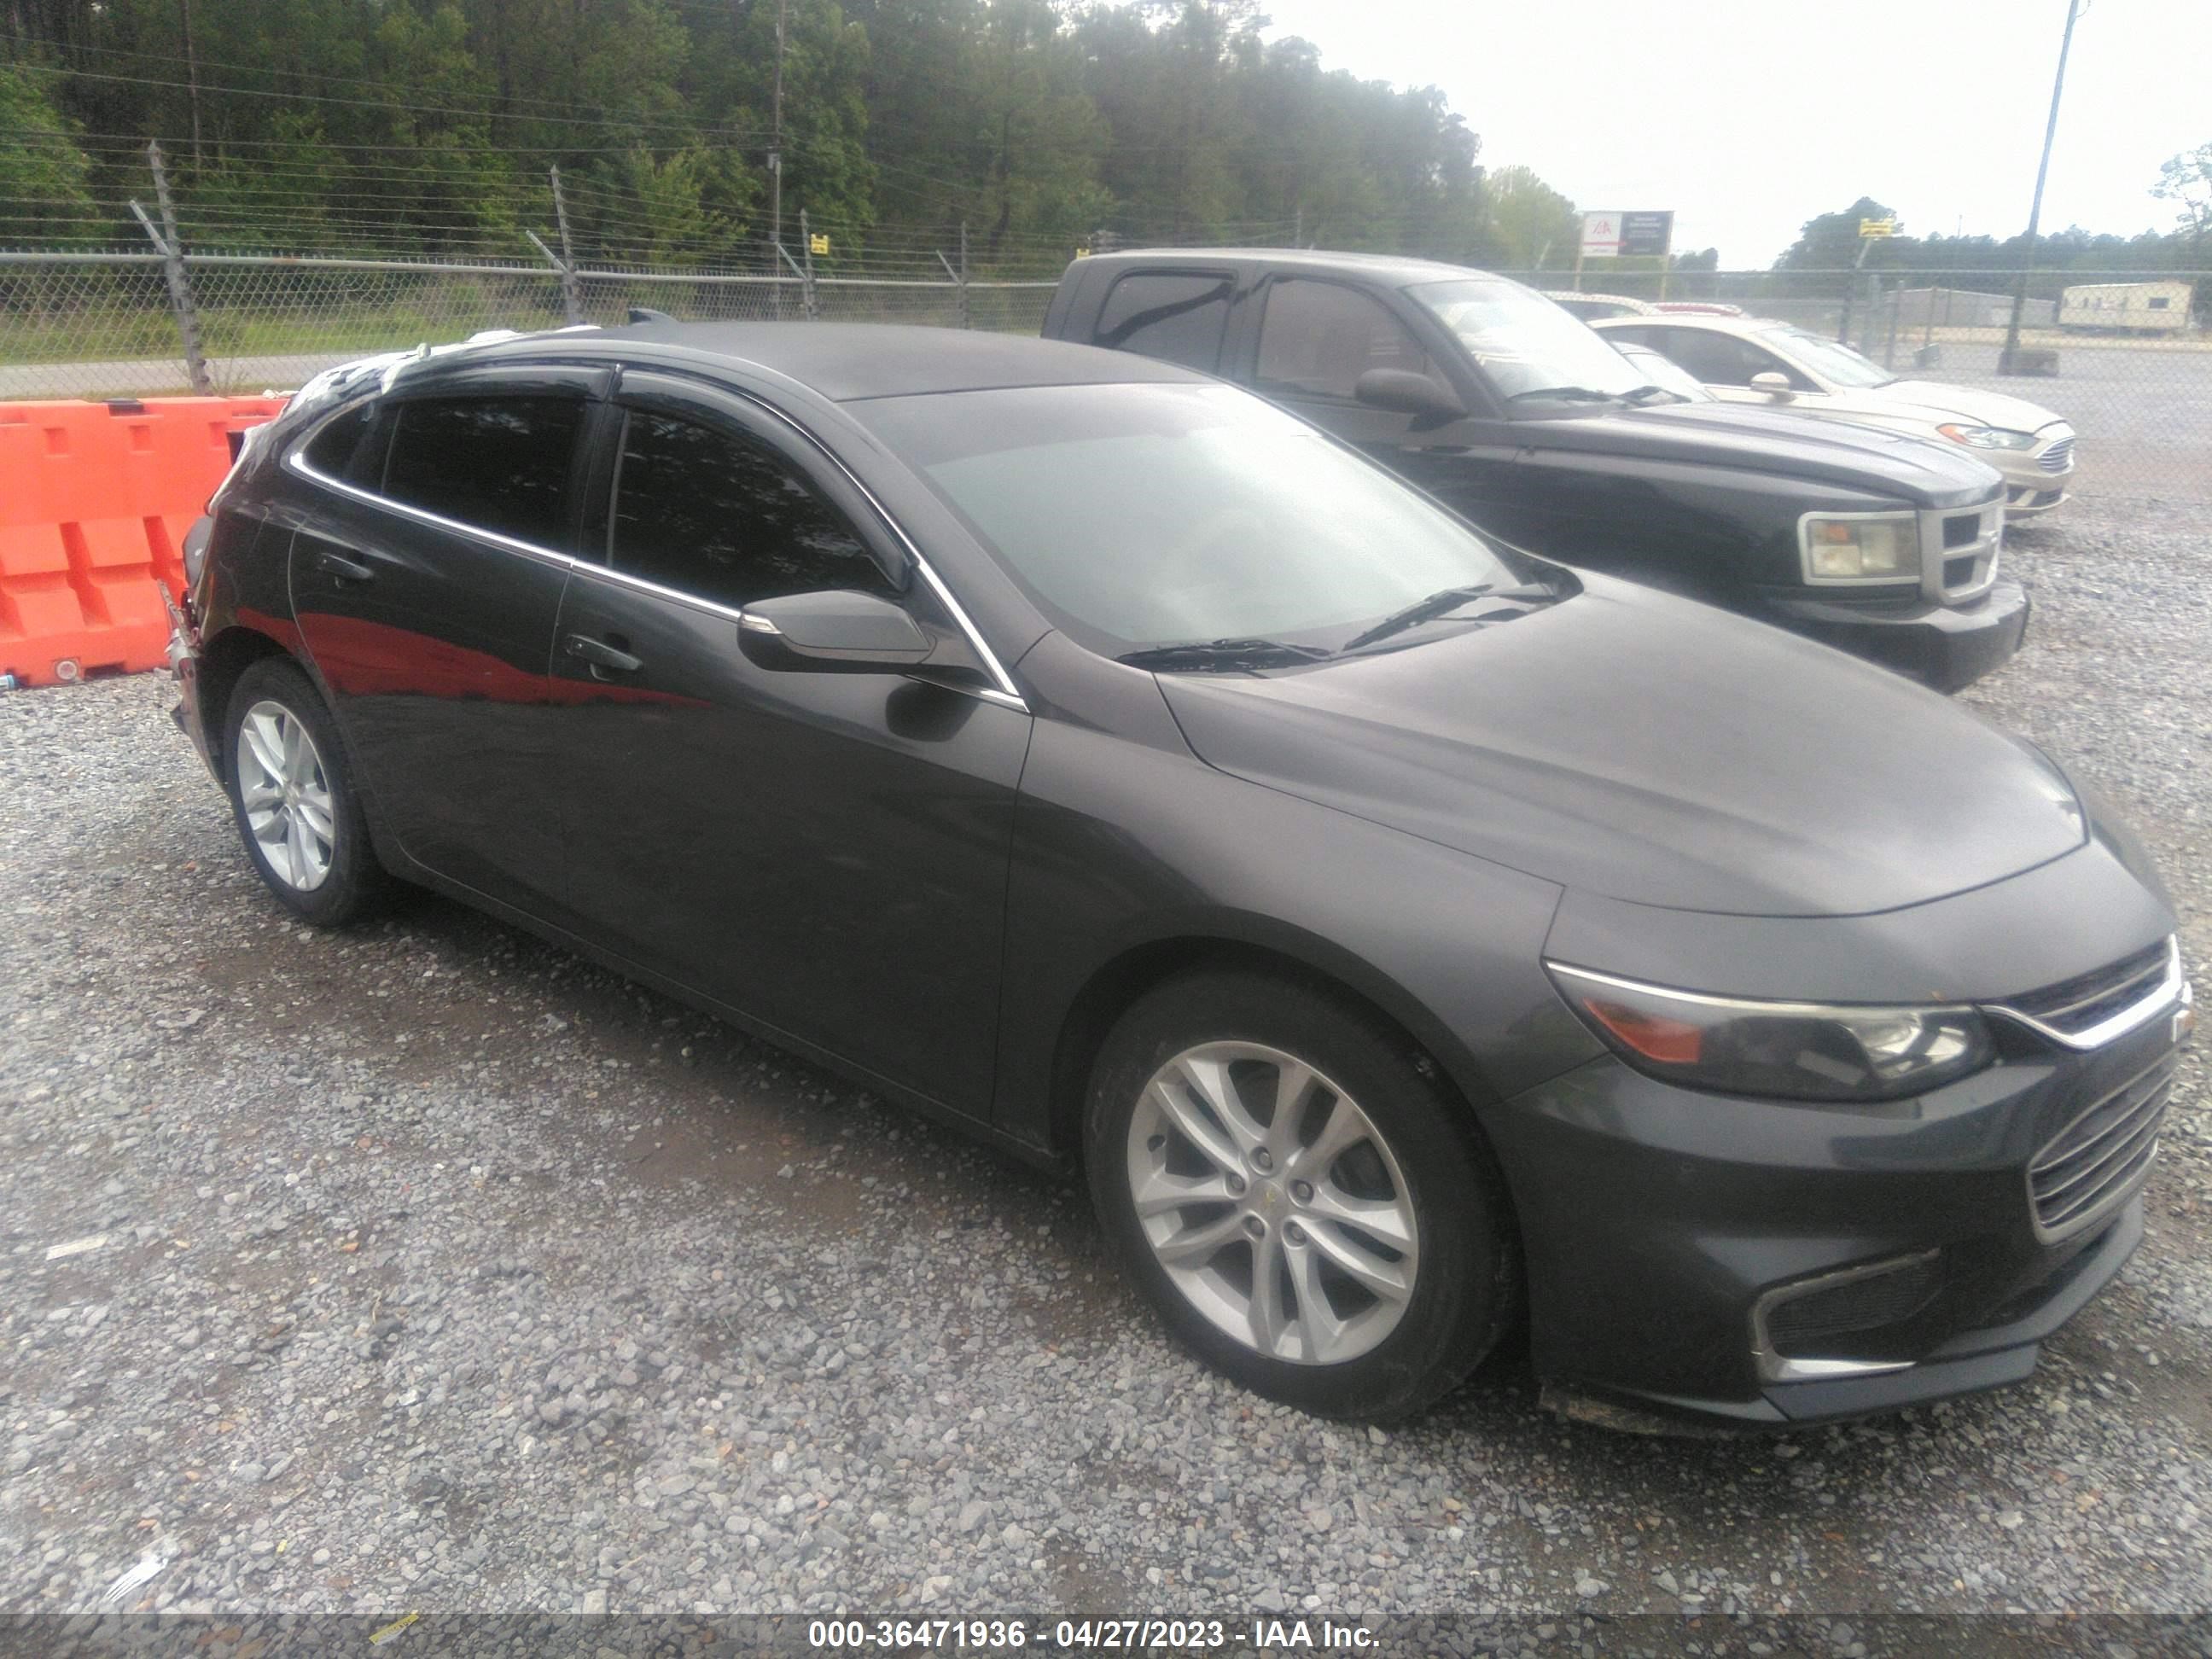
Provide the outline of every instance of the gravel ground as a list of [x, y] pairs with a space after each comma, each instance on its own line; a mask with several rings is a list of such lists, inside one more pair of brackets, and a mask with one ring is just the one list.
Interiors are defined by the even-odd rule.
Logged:
[[[2020, 1390], [1832, 1431], [1723, 1443], [1633, 1439], [1550, 1419], [1515, 1365], [1499, 1365], [1416, 1424], [1390, 1433], [1324, 1424], [1243, 1395], [1170, 1346], [1115, 1279], [1081, 1197], [532, 939], [427, 896], [363, 931], [326, 936], [288, 925], [251, 876], [219, 797], [167, 718], [169, 688], [152, 676], [0, 697], [0, 1154], [9, 1167], [0, 1228], [0, 1612], [85, 1608], [142, 1557], [164, 1563], [126, 1605], [237, 1611], [1004, 1609], [1858, 1613], [1880, 1609], [2206, 1612], [2212, 1596], [2212, 1156], [2202, 1048], [2187, 1060], [2166, 1151], [2149, 1184], [2149, 1243]], [[2183, 908], [2192, 960], [2212, 961], [2212, 543], [2197, 509], [2107, 500], [2017, 537], [2013, 562], [2038, 595], [2029, 649], [1970, 698], [2102, 783], [2155, 847]]]

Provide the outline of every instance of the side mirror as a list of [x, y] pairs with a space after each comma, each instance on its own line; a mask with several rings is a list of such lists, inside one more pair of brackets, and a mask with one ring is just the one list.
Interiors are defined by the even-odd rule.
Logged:
[[878, 595], [854, 590], [832, 590], [787, 595], [746, 605], [738, 623], [740, 646], [749, 659], [762, 667], [775, 670], [857, 672], [895, 672], [919, 665], [931, 656], [937, 642], [905, 609]]
[[1752, 376], [1747, 384], [1750, 389], [1772, 397], [1784, 398], [1793, 396], [1793, 389], [1787, 376], [1778, 372], [1771, 370], [1759, 373]]
[[1379, 368], [1363, 372], [1355, 384], [1354, 395], [1358, 402], [1377, 408], [1422, 416], [1455, 420], [1468, 413], [1464, 406], [1450, 391], [1428, 376], [1402, 369]]

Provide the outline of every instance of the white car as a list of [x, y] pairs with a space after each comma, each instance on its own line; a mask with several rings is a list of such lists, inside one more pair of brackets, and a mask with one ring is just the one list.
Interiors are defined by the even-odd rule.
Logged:
[[2014, 520], [2050, 511], [2064, 501], [2075, 468], [2075, 431], [2064, 419], [2046, 409], [2008, 395], [1958, 385], [1898, 378], [1848, 346], [1787, 322], [1755, 318], [1678, 313], [1598, 319], [1589, 324], [1617, 344], [1630, 341], [1656, 349], [1702, 382], [1723, 401], [1763, 404], [1951, 441], [1971, 450], [2004, 476], [2007, 516]]

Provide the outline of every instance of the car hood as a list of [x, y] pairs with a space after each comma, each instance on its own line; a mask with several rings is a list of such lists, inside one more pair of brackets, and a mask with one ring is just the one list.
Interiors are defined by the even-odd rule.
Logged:
[[1956, 446], [1885, 429], [1838, 422], [1815, 422], [1768, 408], [1711, 403], [1619, 409], [1522, 423], [1516, 436], [1532, 447], [1692, 463], [1797, 478], [1907, 501], [1918, 507], [1953, 507], [1984, 500], [1996, 493], [2002, 481], [1994, 469]]
[[1856, 414], [1887, 419], [1904, 417], [1924, 419], [1930, 426], [1945, 422], [1965, 422], [2032, 433], [2063, 419], [2051, 410], [2008, 394], [1945, 383], [1903, 380], [1879, 387], [1840, 392], [1825, 395], [1820, 401], [1825, 410], [1848, 416]]
[[2084, 842], [2083, 813], [2065, 779], [2036, 751], [1951, 702], [1842, 653], [1698, 605], [1593, 575], [1579, 594], [1533, 612], [1388, 652], [1255, 676], [1161, 675], [1164, 694], [1194, 753], [1216, 769], [1572, 888], [1644, 904], [1735, 915], [1831, 915], [1888, 910], [1978, 887], [2059, 857]]

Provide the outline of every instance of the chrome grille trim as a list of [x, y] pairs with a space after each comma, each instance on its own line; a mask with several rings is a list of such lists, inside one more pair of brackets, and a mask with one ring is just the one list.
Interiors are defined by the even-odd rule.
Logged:
[[[2033, 993], [2008, 1004], [1989, 1005], [1985, 1012], [2006, 1018], [2063, 1047], [2078, 1050], [2094, 1049], [2142, 1025], [2166, 1010], [2189, 1002], [2189, 988], [2183, 973], [2178, 934], [2166, 940], [2162, 957], [2146, 963], [2140, 960], [2148, 951], [2126, 958], [2096, 976], [2087, 975], [2051, 989], [2077, 993], [2055, 1006], [2044, 1006]], [[2127, 993], [2141, 983], [2149, 986], [2144, 994], [2108, 1016], [2087, 1025], [2068, 1024], [2069, 1016], [2110, 1001], [2114, 995]]]
[[2038, 1237], [2047, 1243], [2071, 1236], [2101, 1219], [2134, 1193], [2154, 1158], [2179, 1062], [2171, 1052], [2126, 1083], [2080, 1112], [2033, 1158], [2027, 1173], [2028, 1194]]
[[2075, 440], [2071, 435], [2061, 439], [2035, 458], [2041, 470], [2048, 473], [2057, 474], [2065, 472], [2072, 467]]
[[[1968, 509], [1924, 509], [1918, 514], [1923, 570], [1922, 592], [1926, 598], [1937, 604], [1959, 605], [1979, 597], [1995, 585], [2001, 555], [2005, 501], [2002, 496]], [[1979, 517], [1976, 536], [1954, 546], [1946, 546], [1945, 523], [1970, 513]], [[1970, 571], [1966, 580], [1953, 586], [1946, 580], [1948, 565], [1960, 564]]]

